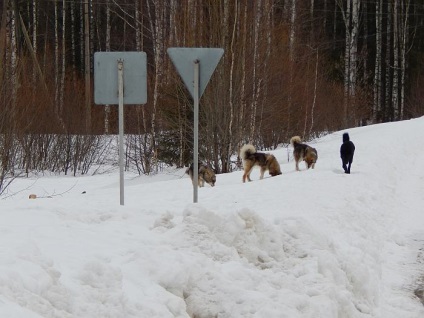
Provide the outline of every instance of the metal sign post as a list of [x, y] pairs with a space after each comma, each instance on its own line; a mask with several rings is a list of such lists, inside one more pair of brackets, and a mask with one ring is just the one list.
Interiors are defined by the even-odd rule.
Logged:
[[94, 75], [95, 103], [108, 105], [118, 104], [119, 138], [119, 146], [120, 194], [120, 205], [124, 205], [124, 106], [124, 102], [127, 104], [145, 104], [147, 101], [147, 66], [146, 53], [142, 52], [96, 52], [94, 56]]
[[[209, 80], [224, 52], [224, 50], [220, 48], [169, 48], [167, 51], [173, 63], [190, 93], [193, 98], [194, 122], [194, 128], [193, 171], [193, 202], [198, 203], [198, 132], [199, 110], [199, 100]], [[200, 69], [200, 64], [203, 67]]]
[[124, 140], [123, 142], [124, 128], [124, 108], [123, 110], [124, 100], [123, 95], [124, 79], [123, 75], [124, 63], [122, 59], [120, 59], [117, 64], [118, 76], [118, 97], [119, 103], [118, 107], [119, 127], [119, 156], [120, 178], [120, 205], [124, 205], [124, 173], [123, 154], [124, 146], [123, 147]]
[[193, 85], [194, 115], [194, 141], [193, 162], [194, 166], [193, 175], [194, 180], [193, 187], [193, 202], [196, 203], [198, 202], [198, 132], [199, 110], [199, 60], [196, 59], [194, 62], [194, 78]]

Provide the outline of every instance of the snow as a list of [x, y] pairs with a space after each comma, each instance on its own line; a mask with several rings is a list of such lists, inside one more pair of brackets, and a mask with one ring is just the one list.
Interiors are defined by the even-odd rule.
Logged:
[[[61, 317], [66, 318], [197, 317], [261, 317], [360, 318], [364, 317], [399, 318], [424, 318], [424, 306], [414, 292], [424, 288], [424, 169], [424, 117], [406, 121], [375, 125], [336, 132], [310, 142], [318, 151], [319, 158], [314, 170], [307, 170], [302, 162], [300, 172], [296, 172], [290, 146], [272, 151], [279, 161], [284, 174], [259, 180], [259, 168], [252, 172], [252, 182], [242, 184], [242, 171], [218, 175], [216, 187], [199, 188], [199, 203], [193, 203], [193, 186], [183, 170], [169, 169], [155, 176], [140, 176], [127, 172], [125, 176], [125, 206], [119, 206], [119, 171], [82, 177], [44, 176], [16, 179], [0, 201], [0, 317], [17, 318]], [[351, 175], [343, 174], [339, 152], [343, 132], [349, 132], [356, 149]], [[38, 199], [29, 199], [29, 194], [36, 194]]]

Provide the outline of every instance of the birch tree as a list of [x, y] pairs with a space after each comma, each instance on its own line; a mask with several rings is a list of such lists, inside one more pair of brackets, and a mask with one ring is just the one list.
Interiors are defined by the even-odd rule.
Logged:
[[376, 123], [377, 121], [378, 115], [381, 110], [382, 84], [382, 20], [383, 0], [376, 0], [375, 11], [376, 20], [375, 18], [376, 34], [376, 45], [375, 64], [374, 71], [373, 94], [372, 122]]
[[296, 17], [297, 13], [296, 8], [296, 0], [291, 0], [290, 21], [290, 25], [289, 48], [289, 77], [290, 75], [289, 84], [288, 102], [287, 125], [287, 131], [290, 132], [291, 112], [293, 105], [292, 100], [293, 102], [293, 96], [294, 92], [293, 88], [294, 82], [293, 84], [294, 78], [294, 57], [295, 51], [296, 29]]
[[59, 98], [60, 94], [59, 85], [59, 76], [60, 78], [59, 69], [59, 60], [60, 56], [59, 45], [59, 27], [58, 20], [59, 22], [58, 9], [58, 2], [54, 0], [54, 55], [55, 59], [54, 60], [54, 80], [55, 86], [54, 90], [55, 94], [54, 103], [55, 111], [58, 115], [60, 113], [58, 108], [59, 104]]
[[66, 67], [66, 0], [62, 0], [62, 44], [61, 42], [62, 50], [62, 58], [61, 69], [60, 90], [59, 111], [59, 116], [62, 117], [64, 100], [65, 81]]
[[80, 56], [84, 56], [84, 61], [85, 87], [85, 98], [86, 120], [86, 133], [90, 132], [91, 128], [91, 66], [90, 59], [91, 61], [90, 51], [91, 53], [90, 46], [90, 14], [89, 5], [91, 0], [87, 0], [84, 4], [83, 15], [84, 19], [83, 28], [80, 30], [83, 31], [84, 37], [84, 41], [80, 43], [84, 43], [84, 53]]
[[410, 13], [410, 0], [405, 0], [400, 3], [401, 7], [401, 11], [400, 18], [401, 16], [400, 31], [400, 70], [401, 74], [400, 93], [400, 102], [399, 119], [405, 119], [405, 108], [406, 86], [407, 62], [407, 56], [409, 41], [410, 19], [409, 15]]
[[399, 118], [399, 106], [398, 104], [399, 98], [398, 94], [399, 90], [399, 42], [398, 19], [398, 1], [394, 1], [393, 18], [393, 72], [392, 101], [393, 115], [393, 119], [398, 120]]
[[[37, 11], [38, 11], [37, 2], [38, 1], [34, 0], [32, 2], [32, 15], [33, 23], [32, 42], [32, 46], [35, 56], [37, 53], [37, 28], [38, 24]], [[36, 76], [37, 72], [35, 63], [34, 62], [33, 73], [33, 81], [35, 87], [36, 80]]]
[[259, 69], [259, 50], [258, 52], [260, 29], [261, 24], [262, 6], [262, 0], [257, 0], [255, 3], [255, 11], [253, 39], [253, 62], [252, 89], [252, 96], [250, 120], [250, 127], [249, 142], [253, 142], [255, 134], [256, 124], [256, 119], [258, 103], [260, 92], [260, 84], [258, 83], [256, 75]]
[[164, 56], [164, 34], [167, 30], [166, 28], [165, 17], [167, 16], [166, 5], [162, 3], [158, 3], [151, 0], [147, 0], [147, 8], [149, 17], [150, 29], [152, 34], [154, 62], [154, 68], [152, 100], [152, 109], [150, 123], [151, 151], [150, 155], [152, 158], [156, 156], [156, 118], [158, 106], [160, 84], [163, 78], [163, 72], [162, 68]]
[[263, 58], [263, 65], [261, 75], [260, 73], [259, 87], [263, 87], [262, 90], [262, 98], [260, 98], [260, 118], [258, 127], [258, 131], [262, 136], [262, 129], [264, 108], [265, 108], [267, 104], [268, 82], [267, 77], [269, 73], [268, 72], [269, 62], [271, 53], [272, 33], [272, 21], [273, 17], [272, 10], [272, 5], [271, 1], [265, 0], [263, 7], [263, 21], [261, 24], [265, 27], [263, 27], [261, 32], [263, 35], [266, 47], [265, 54]]
[[[240, 117], [239, 126], [243, 127], [241, 124], [244, 119], [247, 108], [247, 86], [246, 88], [247, 70], [246, 62], [247, 56], [247, 36], [248, 14], [248, 0], [245, 0], [243, 4], [244, 8], [242, 18], [241, 17], [242, 23], [242, 27], [241, 42], [240, 44], [242, 48], [241, 53], [241, 72], [240, 95], [240, 114], [239, 119]], [[244, 130], [241, 134], [244, 135]]]
[[[111, 38], [111, 20], [110, 22], [111, 15], [110, 4], [110, 0], [106, 0], [106, 41], [105, 46], [106, 52], [110, 52], [111, 44], [110, 42]], [[105, 105], [105, 113], [104, 126], [104, 130], [106, 134], [109, 134], [110, 130], [110, 117], [111, 109], [110, 105]]]
[[392, 3], [387, 1], [387, 8], [386, 29], [385, 58], [385, 79], [384, 83], [385, 87], [384, 103], [382, 103], [382, 117], [384, 122], [385, 121], [392, 116], [389, 116], [391, 102], [392, 102], [391, 98], [392, 82], [392, 72], [393, 74], [392, 63], [393, 50], [392, 41], [392, 19], [393, 21], [392, 12]]
[[359, 17], [361, 0], [347, 0], [345, 9], [343, 1], [338, 1], [339, 6], [342, 14], [345, 26], [345, 46], [344, 77], [344, 91], [345, 93], [343, 107], [343, 113], [344, 127], [348, 127], [350, 124], [350, 109], [354, 109], [357, 84], [357, 71], [358, 67], [357, 62], [358, 42], [359, 32]]

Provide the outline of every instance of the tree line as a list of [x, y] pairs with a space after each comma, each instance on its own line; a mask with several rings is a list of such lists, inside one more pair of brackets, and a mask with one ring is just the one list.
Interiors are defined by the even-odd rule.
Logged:
[[[68, 145], [68, 149], [86, 149], [87, 155], [98, 150], [98, 137], [117, 133], [117, 107], [113, 105], [95, 105], [93, 99], [93, 56], [96, 51], [145, 51], [148, 59], [148, 101], [146, 105], [125, 106], [125, 124], [127, 155], [141, 173], [157, 172], [161, 163], [183, 167], [192, 160], [193, 125], [193, 102], [166, 53], [168, 47], [221, 47], [225, 52], [200, 101], [199, 158], [219, 173], [237, 170], [237, 153], [242, 144], [249, 142], [261, 149], [270, 149], [287, 144], [291, 136], [300, 135], [306, 140], [340, 129], [421, 116], [424, 112], [422, 99], [424, 36], [424, 3], [419, 0], [201, 0], [4, 0], [0, 12], [0, 156], [1, 160], [0, 183], [16, 166], [27, 171], [42, 169], [64, 171], [65, 164], [54, 164], [42, 154], [50, 147]], [[84, 154], [74, 168], [83, 167]]]

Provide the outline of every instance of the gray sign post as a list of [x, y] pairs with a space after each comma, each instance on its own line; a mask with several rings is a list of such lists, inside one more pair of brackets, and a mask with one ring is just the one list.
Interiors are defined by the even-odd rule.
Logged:
[[129, 104], [145, 104], [147, 101], [147, 61], [145, 52], [96, 52], [94, 55], [94, 80], [95, 104], [118, 104], [119, 128], [119, 156], [120, 178], [120, 205], [124, 205], [124, 162], [123, 158], [124, 154], [124, 109], [123, 107], [124, 103]]
[[167, 51], [173, 63], [190, 93], [193, 98], [194, 106], [194, 126], [193, 173], [193, 202], [198, 203], [198, 129], [199, 107], [199, 100], [203, 93], [208, 83], [210, 78], [222, 56], [224, 52], [224, 50], [220, 48], [168, 48]]

